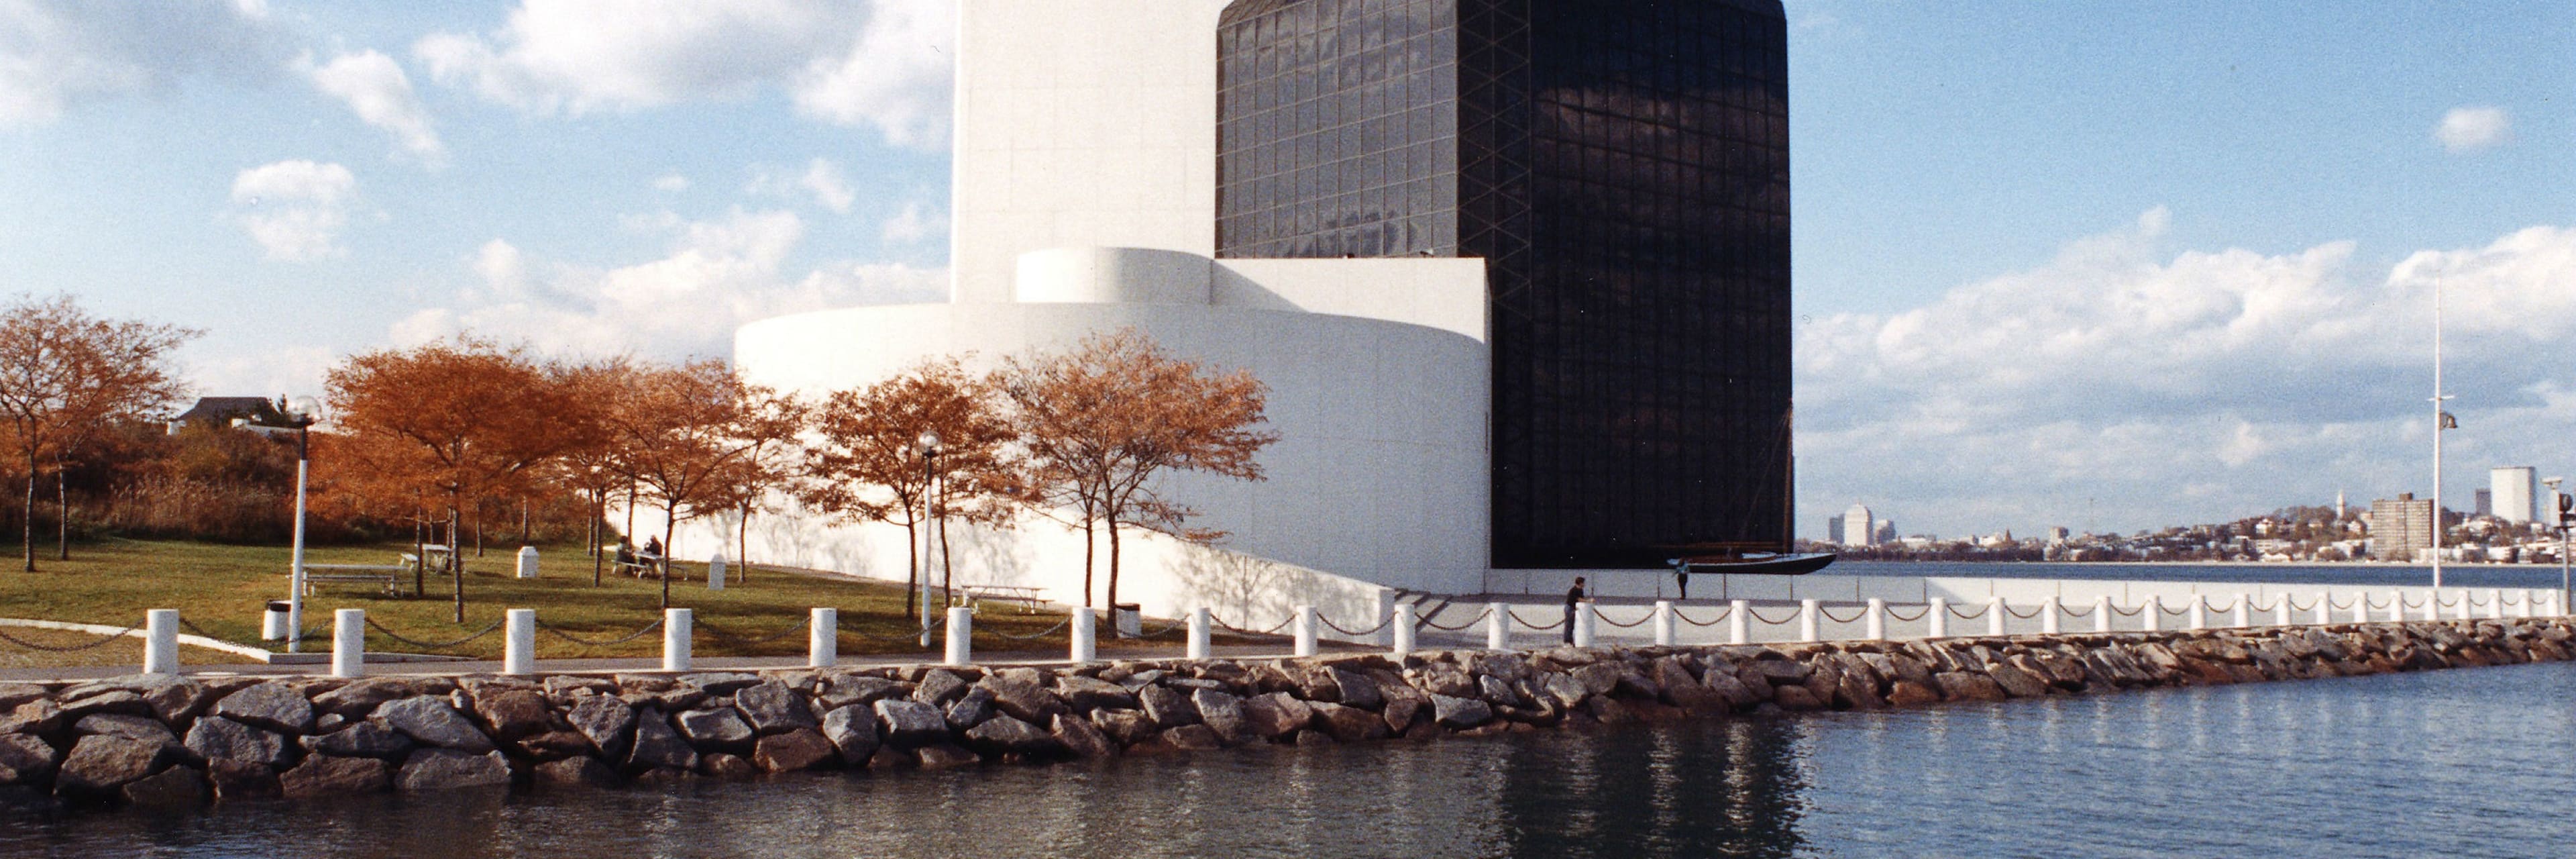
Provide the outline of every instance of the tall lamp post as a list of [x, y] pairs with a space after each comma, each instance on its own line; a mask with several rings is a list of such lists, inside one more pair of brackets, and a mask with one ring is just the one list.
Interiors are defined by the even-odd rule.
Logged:
[[[917, 572], [920, 584], [920, 646], [927, 648], [932, 644], [932, 614], [930, 606], [931, 582], [929, 571], [930, 550], [933, 545], [929, 527], [923, 529], [923, 545]], [[915, 440], [924, 465], [923, 501], [925, 514], [932, 509], [934, 495], [932, 488], [936, 478], [934, 463], [940, 452], [940, 436], [934, 431], [925, 431]]]
[[[2443, 392], [2441, 302], [2441, 282], [2437, 276], [2433, 285], [2433, 321], [2434, 395], [2431, 399], [2434, 408], [2433, 443], [2433, 475], [2431, 520], [2432, 534], [2432, 587], [2437, 590], [2443, 586], [2443, 552], [2446, 524], [2442, 501], [2443, 431], [2457, 427], [2456, 419], [2444, 409], [2444, 402], [2453, 398]], [[2427, 597], [2430, 601], [2438, 598], [2438, 593]]]
[[281, 403], [285, 425], [296, 431], [297, 455], [297, 480], [291, 550], [290, 595], [287, 622], [287, 644], [289, 652], [300, 652], [306, 570], [304, 546], [306, 530], [309, 453], [309, 428], [319, 420], [319, 404], [309, 396]]
[[2562, 615], [2568, 613], [2567, 607], [2570, 594], [2570, 541], [2571, 519], [2568, 500], [2558, 491], [2563, 481], [2562, 477], [2550, 477], [2542, 481], [2550, 491], [2552, 515], [2555, 519], [2554, 528], [2561, 535], [2561, 546], [2558, 553], [2562, 563], [2562, 592], [2556, 608]]

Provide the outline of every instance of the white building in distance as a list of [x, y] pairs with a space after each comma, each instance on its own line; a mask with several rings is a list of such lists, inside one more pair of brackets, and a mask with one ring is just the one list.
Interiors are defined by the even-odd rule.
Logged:
[[2535, 466], [2509, 466], [2490, 468], [2490, 493], [2491, 515], [2506, 522], [2526, 525], [2538, 519], [2539, 485]]
[[1877, 523], [1870, 508], [1856, 502], [1843, 513], [1843, 545], [1857, 547], [1869, 547], [1877, 544]]

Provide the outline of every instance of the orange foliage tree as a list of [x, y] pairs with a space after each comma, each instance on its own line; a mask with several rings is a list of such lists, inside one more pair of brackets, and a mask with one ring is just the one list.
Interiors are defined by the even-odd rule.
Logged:
[[[1012, 427], [996, 412], [988, 381], [970, 376], [953, 357], [922, 362], [894, 377], [863, 388], [833, 392], [815, 409], [806, 480], [798, 495], [808, 508], [858, 522], [887, 522], [907, 529], [908, 581], [905, 613], [929, 610], [913, 601], [926, 574], [920, 553], [919, 527], [936, 514], [966, 522], [993, 522], [1008, 517], [1005, 488], [1011, 482], [1002, 454], [1013, 439]], [[919, 442], [926, 433], [938, 435], [937, 456], [925, 457]]]
[[743, 452], [718, 474], [712, 494], [718, 503], [736, 516], [736, 560], [740, 578], [747, 582], [752, 567], [747, 550], [748, 524], [753, 514], [770, 508], [774, 490], [791, 486], [803, 473], [802, 451], [797, 439], [809, 420], [811, 408], [796, 398], [759, 386], [747, 386], [733, 422], [733, 436], [745, 446]]
[[[45, 300], [21, 299], [0, 310], [0, 420], [7, 421], [7, 438], [25, 483], [22, 529], [23, 570], [35, 573], [34, 522], [35, 499], [42, 466], [49, 459], [58, 474], [80, 445], [106, 426], [117, 421], [147, 420], [179, 396], [181, 390], [168, 365], [170, 352], [199, 332], [169, 325], [94, 317], [65, 295]], [[67, 539], [62, 541], [61, 554], [68, 557]]]
[[1107, 599], [1116, 606], [1122, 524], [1206, 545], [1224, 537], [1223, 532], [1188, 527], [1197, 511], [1162, 494], [1154, 478], [1168, 472], [1196, 472], [1246, 480], [1265, 479], [1256, 455], [1278, 436], [1263, 429], [1267, 387], [1247, 372], [1216, 373], [1196, 362], [1172, 356], [1133, 328], [1088, 337], [1066, 352], [1012, 358], [1006, 362], [1000, 382], [1024, 462], [1024, 499], [1043, 508], [1070, 509], [1081, 521], [1086, 536], [1084, 595], [1089, 605], [1093, 563], [1090, 535], [1095, 520], [1108, 535]]
[[[745, 403], [773, 395], [765, 388], [742, 382], [723, 362], [708, 360], [672, 367], [645, 368], [639, 372], [629, 400], [608, 411], [607, 423], [617, 452], [611, 462], [665, 510], [662, 540], [666, 558], [672, 551], [671, 540], [676, 524], [730, 507], [726, 476], [756, 445], [743, 430]], [[662, 569], [662, 606], [669, 607], [668, 561]]]
[[326, 385], [336, 431], [344, 437], [336, 447], [349, 462], [335, 463], [339, 488], [368, 495], [377, 507], [415, 505], [425, 495], [438, 501], [444, 520], [457, 623], [464, 620], [463, 566], [457, 558], [460, 514], [487, 497], [524, 492], [539, 470], [571, 442], [568, 426], [556, 416], [562, 411], [561, 390], [545, 368], [519, 348], [503, 349], [479, 340], [461, 339], [404, 350], [386, 350], [352, 356], [328, 372]]

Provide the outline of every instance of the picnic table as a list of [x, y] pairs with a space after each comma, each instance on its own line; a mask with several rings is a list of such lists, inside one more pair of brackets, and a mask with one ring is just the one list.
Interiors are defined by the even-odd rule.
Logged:
[[1031, 586], [1005, 585], [966, 585], [961, 587], [970, 602], [983, 601], [1016, 603], [1021, 606], [1022, 613], [1035, 613], [1040, 603], [1041, 589]]
[[322, 564], [304, 564], [304, 596], [311, 596], [315, 586], [322, 584], [357, 583], [378, 585], [387, 596], [400, 596], [397, 574], [413, 570], [410, 565]]

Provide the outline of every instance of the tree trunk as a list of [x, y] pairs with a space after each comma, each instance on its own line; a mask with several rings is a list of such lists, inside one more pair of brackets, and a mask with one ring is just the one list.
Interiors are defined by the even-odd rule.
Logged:
[[1094, 517], [1087, 514], [1083, 518], [1082, 528], [1085, 544], [1083, 575], [1083, 604], [1085, 608], [1094, 608], [1094, 548], [1096, 543], [1094, 529]]
[[666, 519], [661, 556], [658, 562], [660, 570], [661, 607], [667, 610], [670, 606], [671, 558], [673, 554], [673, 532], [676, 521], [675, 509], [666, 505]]
[[738, 567], [736, 577], [739, 581], [747, 582], [750, 565], [747, 558], [747, 533], [748, 521], [753, 512], [747, 504], [741, 511], [741, 515], [737, 525], [737, 553], [736, 560]]
[[57, 560], [68, 561], [68, 514], [65, 463], [58, 459], [56, 473], [57, 503], [57, 543], [58, 555]]
[[529, 543], [531, 527], [530, 505], [528, 501], [523, 498], [520, 522], [520, 542], [524, 545]]
[[453, 623], [464, 624], [465, 602], [463, 589], [461, 552], [457, 551], [460, 534], [460, 518], [457, 509], [450, 506], [448, 521], [448, 566], [451, 574], [453, 593]]
[[1113, 510], [1104, 519], [1109, 545], [1107, 588], [1107, 595], [1114, 618], [1118, 609], [1117, 595], [1119, 580], [1121, 550], [1117, 520]]
[[591, 553], [594, 559], [594, 587], [601, 587], [605, 559], [604, 544], [604, 492], [596, 489], [592, 492], [596, 514], [591, 517]]
[[37, 458], [31, 449], [26, 459], [28, 471], [23, 509], [24, 517], [22, 524], [22, 546], [24, 559], [23, 572], [37, 572], [33, 539], [34, 518], [33, 513], [37, 489]]
[[939, 545], [939, 562], [941, 566], [941, 583], [943, 606], [954, 605], [953, 572], [952, 560], [944, 516], [933, 521]]
[[916, 602], [920, 587], [920, 572], [919, 543], [915, 529], [919, 519], [907, 519], [904, 525], [907, 533], [907, 551], [908, 573], [907, 586], [905, 590], [905, 615], [912, 616], [916, 611]]
[[414, 598], [425, 597], [425, 545], [427, 525], [425, 518], [425, 510], [422, 510], [416, 500], [415, 511], [413, 518], [415, 526], [414, 555], [415, 589]]
[[474, 511], [476, 515], [472, 525], [472, 530], [476, 545], [475, 557], [480, 558], [484, 556], [485, 516], [484, 501], [478, 499]]

